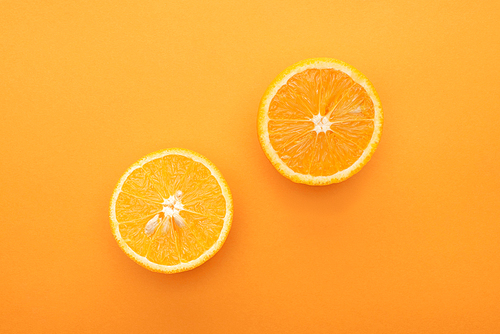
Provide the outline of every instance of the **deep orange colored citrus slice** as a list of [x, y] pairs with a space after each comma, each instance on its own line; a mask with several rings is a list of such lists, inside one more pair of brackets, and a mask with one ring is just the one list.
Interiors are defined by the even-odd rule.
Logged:
[[261, 145], [268, 159], [281, 174], [295, 182], [313, 185], [325, 185], [342, 181], [354, 175], [367, 163], [373, 154], [380, 140], [383, 121], [381, 102], [373, 86], [365, 76], [353, 67], [339, 60], [327, 58], [316, 58], [302, 61], [288, 68], [277, 77], [268, 88], [261, 101], [258, 118], [258, 134]]

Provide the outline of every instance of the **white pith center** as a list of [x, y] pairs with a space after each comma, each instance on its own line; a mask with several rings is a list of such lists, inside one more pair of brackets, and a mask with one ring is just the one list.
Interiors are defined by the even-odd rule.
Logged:
[[163, 207], [163, 208], [162, 212], [167, 216], [171, 216], [176, 213], [177, 215], [184, 207], [181, 201], [174, 195], [172, 196], [171, 196], [162, 203]]
[[162, 211], [149, 220], [145, 227], [144, 232], [149, 236], [151, 236], [161, 224], [161, 232], [166, 233], [171, 227], [174, 222], [180, 229], [186, 226], [184, 219], [179, 215], [180, 211], [184, 209], [184, 205], [181, 201], [182, 195], [183, 195], [181, 191], [177, 191], [175, 194], [166, 199], [162, 202], [163, 207]]
[[330, 127], [333, 123], [329, 120], [327, 116], [322, 116], [319, 112], [318, 114], [313, 116], [311, 120], [314, 124], [315, 126], [313, 130], [314, 131], [319, 134], [319, 133], [324, 132], [326, 133], [327, 131], [331, 130]]

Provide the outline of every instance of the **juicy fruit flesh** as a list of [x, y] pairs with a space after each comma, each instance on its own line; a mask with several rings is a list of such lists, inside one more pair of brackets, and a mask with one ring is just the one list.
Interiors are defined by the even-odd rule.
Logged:
[[374, 119], [375, 113], [373, 103], [365, 89], [344, 72], [332, 69], [309, 69], [292, 76], [278, 91], [269, 105], [269, 115], [268, 131], [271, 144], [282, 161], [295, 172], [315, 176], [327, 176], [332, 175], [349, 167], [361, 156], [368, 145], [374, 131]]
[[116, 218], [119, 224], [119, 230], [122, 238], [134, 252], [154, 263], [164, 265], [175, 265], [195, 260], [215, 244], [223, 227], [226, 210], [226, 203], [219, 184], [208, 168], [201, 163], [180, 155], [168, 155], [161, 158], [155, 159], [132, 171], [123, 185], [116, 201]]

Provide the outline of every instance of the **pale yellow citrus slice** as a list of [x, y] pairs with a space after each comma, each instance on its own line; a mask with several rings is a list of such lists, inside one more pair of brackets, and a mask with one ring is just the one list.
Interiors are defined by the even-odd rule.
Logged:
[[133, 164], [120, 179], [113, 193], [110, 206], [110, 217], [112, 231], [120, 247], [134, 261], [150, 270], [165, 273], [174, 273], [192, 269], [207, 261], [221, 248], [227, 237], [232, 224], [233, 210], [232, 197], [228, 186], [220, 172], [208, 159], [190, 150], [176, 148], [172, 148], [150, 154]]
[[325, 185], [340, 182], [355, 174], [369, 161], [380, 140], [383, 121], [381, 102], [373, 86], [365, 76], [353, 67], [339, 60], [327, 58], [316, 58], [302, 61], [286, 69], [270, 84], [261, 101], [258, 118], [258, 134], [261, 145], [269, 160], [280, 173], [294, 182], [312, 185]]

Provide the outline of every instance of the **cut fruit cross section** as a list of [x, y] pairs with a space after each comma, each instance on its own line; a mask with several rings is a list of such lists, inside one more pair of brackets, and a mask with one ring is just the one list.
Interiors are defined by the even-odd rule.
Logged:
[[327, 58], [315, 58], [300, 62], [288, 68], [273, 81], [263, 96], [260, 106], [258, 118], [258, 131], [260, 143], [268, 159], [281, 174], [295, 182], [311, 185], [325, 185], [342, 181], [354, 175], [369, 161], [379, 142], [382, 130], [383, 116], [380, 100], [373, 86], [364, 75], [351, 66], [339, 60]]
[[184, 149], [173, 148], [149, 154], [131, 166], [121, 178], [115, 189], [111, 200], [110, 211], [111, 227], [116, 240], [124, 252], [137, 263], [153, 271], [165, 273], [174, 273], [192, 269], [207, 261], [221, 248], [230, 230], [233, 214], [232, 198], [227, 184], [220, 172], [209, 160], [195, 152]]

